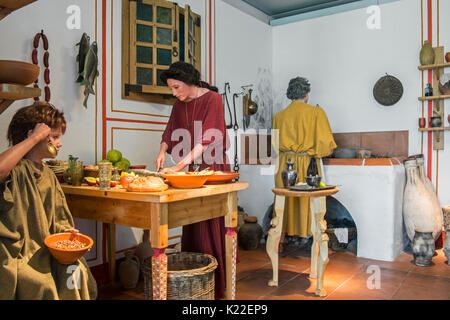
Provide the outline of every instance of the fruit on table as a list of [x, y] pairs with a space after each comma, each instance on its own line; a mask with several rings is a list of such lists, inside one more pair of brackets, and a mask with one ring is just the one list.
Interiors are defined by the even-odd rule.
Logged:
[[96, 185], [96, 178], [92, 177], [85, 177], [85, 179], [86, 183], [90, 186], [92, 186]]
[[116, 162], [113, 164], [114, 166], [122, 169], [122, 172], [128, 170], [130, 165], [124, 162], [123, 163], [121, 159], [120, 161]]
[[96, 185], [99, 185], [99, 178], [96, 178]]
[[135, 178], [135, 176], [128, 174], [127, 175], [123, 175], [121, 178], [120, 182], [121, 182], [122, 187], [126, 188], [128, 185], [129, 184], [133, 182]]
[[132, 175], [134, 178], [136, 176], [135, 172], [132, 172], [130, 173], [122, 171], [121, 173], [121, 177], [127, 175]]
[[117, 182], [116, 181], [112, 181], [111, 179], [110, 183], [110, 187], [116, 187], [117, 186]]
[[122, 156], [122, 153], [118, 150], [112, 149], [107, 152], [107, 160], [113, 163], [115, 163], [121, 160]]
[[319, 184], [319, 187], [325, 187], [325, 185], [323, 181], [322, 180]]

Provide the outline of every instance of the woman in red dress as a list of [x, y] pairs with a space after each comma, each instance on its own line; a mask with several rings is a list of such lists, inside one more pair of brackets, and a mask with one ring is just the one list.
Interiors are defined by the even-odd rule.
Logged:
[[[230, 171], [230, 166], [226, 153], [229, 143], [224, 117], [222, 96], [217, 93], [218, 89], [200, 80], [200, 73], [190, 64], [183, 62], [175, 62], [161, 76], [161, 80], [169, 86], [174, 96], [178, 99], [173, 106], [169, 121], [162, 137], [160, 151], [155, 161], [156, 170], [162, 172], [173, 171], [178, 172], [189, 166], [188, 171], [193, 171], [193, 164], [199, 164], [199, 171], [207, 168], [217, 171]], [[215, 273], [215, 299], [224, 298], [225, 284], [225, 233], [224, 218], [220, 217], [185, 226], [182, 233], [182, 250], [189, 252], [199, 252], [212, 255], [218, 260], [218, 266]], [[178, 164], [169, 168], [164, 168], [167, 151]]]

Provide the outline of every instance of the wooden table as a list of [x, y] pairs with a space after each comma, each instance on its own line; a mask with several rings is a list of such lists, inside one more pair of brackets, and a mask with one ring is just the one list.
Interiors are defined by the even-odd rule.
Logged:
[[151, 230], [151, 243], [154, 253], [152, 257], [153, 300], [165, 300], [167, 296], [167, 258], [165, 251], [168, 245], [168, 229], [174, 228], [218, 217], [225, 216], [226, 238], [226, 299], [235, 299], [237, 237], [236, 233], [237, 219], [237, 191], [247, 189], [249, 185], [246, 181], [233, 183], [214, 185], [209, 185], [196, 189], [169, 189], [163, 192], [150, 193], [146, 192], [128, 192], [124, 189], [118, 187], [105, 191], [93, 186], [72, 186], [62, 183], [62, 188], [65, 194], [71, 213], [75, 217], [104, 222], [109, 224], [107, 235], [110, 280], [114, 281], [115, 269], [115, 224], [141, 228]]
[[311, 230], [313, 234], [313, 242], [311, 250], [311, 259], [310, 278], [317, 278], [317, 284], [315, 294], [321, 296], [326, 296], [326, 291], [323, 287], [323, 281], [325, 269], [328, 262], [328, 236], [325, 232], [327, 227], [324, 217], [326, 210], [326, 197], [336, 193], [340, 190], [336, 188], [326, 190], [316, 191], [294, 191], [284, 188], [274, 188], [271, 190], [275, 193], [274, 216], [271, 222], [271, 228], [269, 231], [266, 249], [272, 264], [273, 274], [273, 278], [268, 283], [269, 286], [278, 286], [278, 249], [282, 228], [285, 203], [285, 197], [310, 197], [310, 206], [312, 218], [311, 221]]

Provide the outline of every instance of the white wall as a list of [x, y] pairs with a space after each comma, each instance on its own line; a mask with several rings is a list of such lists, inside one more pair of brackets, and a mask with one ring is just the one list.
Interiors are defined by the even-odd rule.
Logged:
[[[229, 81], [232, 93], [228, 97], [231, 109], [233, 107], [232, 94], [242, 92], [241, 86], [252, 84], [254, 90], [252, 96], [259, 106], [259, 112], [263, 112], [264, 106], [272, 107], [272, 53], [273, 49], [272, 38], [272, 28], [268, 25], [222, 1], [217, 1], [217, 85], [221, 93], [224, 92], [224, 84]], [[249, 165], [240, 165], [240, 181], [250, 181], [250, 188], [238, 193], [238, 203], [245, 209], [247, 213], [258, 217], [258, 222], [261, 223], [266, 209], [273, 201], [273, 197], [270, 186], [273, 181], [273, 176], [261, 176], [260, 172], [261, 166]], [[236, 107], [238, 123], [240, 132], [243, 130], [242, 95], [236, 99]], [[234, 162], [234, 130], [229, 128], [228, 132], [232, 143], [228, 153], [232, 171]], [[256, 128], [253, 118], [250, 124], [252, 128]], [[228, 111], [225, 109], [227, 122], [229, 122]], [[238, 153], [240, 149], [240, 141], [238, 141]]]

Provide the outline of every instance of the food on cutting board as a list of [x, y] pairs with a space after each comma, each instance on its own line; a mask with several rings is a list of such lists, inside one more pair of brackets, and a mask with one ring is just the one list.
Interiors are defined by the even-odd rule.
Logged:
[[137, 177], [130, 183], [126, 187], [128, 191], [137, 192], [157, 192], [164, 191], [168, 189], [168, 185], [166, 184], [162, 178], [158, 177], [150, 176], [146, 176], [148, 177]]
[[123, 174], [123, 172], [120, 181], [121, 184], [123, 188], [125, 188], [136, 179], [135, 175], [129, 174]]

